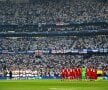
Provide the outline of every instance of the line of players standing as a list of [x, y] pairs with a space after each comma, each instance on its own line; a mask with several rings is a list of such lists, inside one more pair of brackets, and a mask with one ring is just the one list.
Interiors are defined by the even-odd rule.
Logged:
[[97, 79], [97, 69], [93, 68], [84, 68], [78, 67], [76, 68], [63, 68], [61, 71], [61, 78], [64, 79]]

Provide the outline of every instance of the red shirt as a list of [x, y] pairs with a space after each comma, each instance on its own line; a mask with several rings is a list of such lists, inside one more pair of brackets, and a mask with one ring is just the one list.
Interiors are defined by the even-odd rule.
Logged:
[[61, 74], [64, 75], [65, 74], [65, 70], [63, 69], [62, 68]]
[[78, 74], [79, 75], [81, 75], [82, 71], [81, 68], [77, 68]]
[[74, 72], [73, 69], [70, 69], [70, 76], [74, 76]]
[[90, 77], [91, 75], [92, 77], [92, 68], [87, 68], [86, 71], [86, 75]]
[[73, 75], [76, 76], [76, 72], [74, 67], [73, 70]]
[[93, 71], [93, 76], [97, 76], [97, 71], [98, 70], [94, 69], [93, 69], [92, 73]]

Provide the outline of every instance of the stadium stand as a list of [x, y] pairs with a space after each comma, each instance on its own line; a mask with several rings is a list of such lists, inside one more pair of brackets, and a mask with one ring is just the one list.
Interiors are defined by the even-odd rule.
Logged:
[[[0, 56], [0, 67], [2, 68], [1, 70], [3, 73], [4, 67], [8, 70], [18, 71], [20, 69], [20, 72], [27, 71], [31, 71], [29, 73], [36, 71], [35, 74], [42, 74], [42, 75], [46, 73], [48, 74], [49, 73], [54, 75], [54, 72], [59, 73], [60, 76], [60, 71], [63, 67], [67, 67], [69, 68], [79, 66], [91, 66], [97, 68], [101, 68], [107, 70], [108, 68], [108, 62], [107, 60], [108, 56], [106, 55], [97, 56], [93, 55], [92, 56], [76, 55], [59, 55], [45, 54], [41, 54], [40, 57], [36, 57], [37, 55], [36, 53], [32, 54], [27, 54], [21, 53], [23, 54], [17, 53], [20, 52], [21, 52], [29, 50], [43, 50], [47, 49], [52, 50], [52, 49], [56, 50], [75, 49], [95, 49], [100, 48], [104, 49], [108, 48], [108, 43], [107, 41], [108, 37], [101, 35], [103, 36], [85, 37], [69, 36], [61, 37], [37, 37], [29, 38], [31, 37], [21, 38], [1, 38], [0, 41], [0, 50], [2, 50]], [[7, 52], [16, 52], [16, 53], [11, 54], [7, 54], [5, 53]], [[7, 49], [9, 51], [6, 51]], [[19, 72], [17, 72], [17, 73], [18, 74]], [[5, 54], [3, 54], [4, 52]], [[47, 70], [48, 68], [48, 72]]]
[[[43, 37], [1, 37], [0, 40], [0, 76], [4, 75], [11, 70], [13, 71], [14, 75], [21, 76], [27, 75], [28, 76], [32, 75], [41, 76], [60, 76], [60, 70], [64, 67], [68, 67], [68, 68], [72, 67], [83, 66], [89, 66], [97, 68], [100, 68], [104, 70], [108, 70], [108, 58], [107, 54], [103, 55], [71, 55], [70, 54], [66, 55], [65, 54], [61, 55], [47, 54], [43, 54], [41, 51], [39, 57], [36, 53], [30, 54], [26, 54], [24, 53], [28, 51], [43, 50], [47, 50], [51, 51], [54, 50], [85, 49], [93, 50], [98, 49], [106, 49], [106, 52], [108, 52], [108, 35], [99, 35], [95, 36], [79, 36], [65, 36]], [[63, 31], [72, 31], [91, 30], [89, 31], [96, 30], [107, 30], [108, 28], [108, 4], [107, 0], [104, 2], [97, 0], [35, 0], [36, 2], [35, 4], [34, 1], [23, 3], [16, 3], [9, 1], [5, 0], [7, 1], [0, 1], [0, 33], [3, 32], [11, 32], [9, 33], [18, 32], [43, 32], [58, 31], [62, 32]]]
[[[107, 25], [103, 23], [108, 23], [108, 19], [107, 21], [108, 16], [108, 12], [107, 7], [108, 9], [108, 3], [100, 2], [97, 0], [65, 0], [59, 0], [61, 1], [55, 0], [35, 0], [36, 3], [32, 3], [32, 0], [31, 1], [30, 3], [19, 3], [5, 2], [0, 2], [0, 24], [2, 28], [1, 31], [14, 31], [18, 32], [26, 31], [30, 31], [30, 29], [34, 31], [47, 31], [64, 30], [80, 30], [91, 29], [89, 30], [98, 29], [107, 29], [108, 27], [108, 25]], [[82, 26], [76, 27], [73, 26], [69, 27], [64, 27], [56, 28], [52, 26], [53, 27], [45, 28], [40, 28], [44, 25], [49, 24], [64, 25], [72, 23], [73, 24], [91, 23], [97, 23], [102, 22], [101, 24], [97, 25]], [[27, 26], [21, 26], [24, 25], [29, 25], [29, 27]], [[19, 26], [16, 26], [17, 25]], [[32, 26], [33, 25], [35, 26]], [[22, 27], [24, 28], [21, 28]]]
[[55, 0], [37, 0], [37, 2], [35, 3], [20, 3], [4, 2], [0, 2], [0, 21], [1, 24], [28, 24], [45, 23], [54, 23], [59, 21], [62, 22], [72, 22], [76, 23], [91, 22], [103, 22], [101, 21], [107, 22], [107, 13], [108, 3], [100, 2], [98, 2], [98, 0], [66, 0], [59, 0], [61, 1]]

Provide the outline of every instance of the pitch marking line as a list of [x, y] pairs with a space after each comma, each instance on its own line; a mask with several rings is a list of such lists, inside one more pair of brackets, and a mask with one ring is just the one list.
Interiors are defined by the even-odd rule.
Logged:
[[75, 90], [77, 89], [67, 88], [48, 88], [51, 90]]
[[48, 88], [51, 90], [58, 90], [60, 88]]

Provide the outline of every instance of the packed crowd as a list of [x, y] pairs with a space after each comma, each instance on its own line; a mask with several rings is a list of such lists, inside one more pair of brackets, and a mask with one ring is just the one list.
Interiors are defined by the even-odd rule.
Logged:
[[[92, 30], [97, 29], [95, 30], [102, 29], [108, 29], [108, 25], [106, 25], [102, 23], [101, 24], [96, 26], [97, 25], [82, 26], [74, 27], [73, 25], [70, 27], [60, 27], [56, 28], [52, 26], [46, 28], [41, 26], [48, 24], [62, 25], [71, 24], [69, 23], [75, 24], [99, 22], [103, 22], [107, 23], [108, 21], [108, 9], [107, 11], [108, 6], [108, 2], [100, 2], [97, 0], [59, 0], [61, 1], [55, 0], [35, 0], [35, 3], [16, 3], [1, 1], [0, 4], [0, 31], [6, 32], [7, 31], [23, 32], [38, 31], [49, 31], [66, 30]], [[21, 27], [24, 25], [35, 25], [27, 27], [29, 26]], [[16, 26], [13, 25], [18, 25], [18, 27]], [[12, 25], [14, 26], [11, 26]], [[36, 25], [38, 26], [35, 26]]]
[[32, 24], [43, 23], [54, 23], [59, 22], [76, 23], [99, 22], [108, 22], [108, 12], [107, 10], [108, 6], [108, 2], [100, 2], [97, 0], [59, 0], [61, 1], [55, 0], [37, 0], [36, 3], [20, 3], [4, 2], [0, 2], [0, 24], [5, 25], [3, 24], [18, 25]]
[[62, 69], [62, 68], [66, 67], [70, 68], [74, 68], [78, 66], [83, 67], [81, 66], [90, 67], [94, 67], [99, 69], [108, 70], [108, 58], [107, 54], [106, 56], [96, 56], [94, 55], [89, 58], [85, 59], [84, 60], [83, 56], [77, 55], [44, 55], [40, 58], [36, 58], [35, 55], [18, 54], [9, 55], [3, 55], [5, 54], [0, 55], [0, 69], [1, 67], [0, 71], [3, 72], [5, 70], [9, 71], [10, 70], [14, 72], [18, 70], [17, 75], [19, 75], [19, 72], [24, 74], [27, 73], [31, 74], [35, 73], [35, 75], [52, 75], [56, 74], [60, 75], [60, 73]]
[[[5, 69], [14, 70], [12, 71], [18, 70], [20, 69], [21, 71], [28, 70], [33, 71], [37, 71], [37, 74], [46, 74], [50, 73], [54, 74], [56, 71], [56, 73], [60, 73], [60, 70], [64, 67], [68, 67], [85, 66], [91, 66], [99, 68], [107, 69], [108, 71], [108, 56], [106, 55], [100, 56], [96, 55], [98, 56], [93, 55], [88, 58], [83, 57], [85, 56], [79, 55], [56, 55], [46, 54], [48, 55], [41, 54], [43, 55], [39, 58], [36, 57], [36, 54], [0, 54], [0, 65], [1, 71]], [[101, 35], [101, 36], [84, 37], [68, 36], [62, 37], [64, 36], [54, 37], [26, 37], [22, 38], [17, 37], [9, 38], [0, 38], [0, 50], [18, 51], [33, 50], [33, 51], [37, 49], [58, 49], [56, 50], [63, 49], [91, 49], [104, 48], [108, 48], [108, 36]]]
[[[64, 23], [65, 24], [69, 23], [73, 24], [77, 24], [99, 22], [103, 22], [108, 23], [108, 2], [100, 2], [97, 0], [36, 0], [36, 3], [20, 3], [4, 2], [0, 1], [0, 31], [22, 31], [20, 32], [27, 31], [27, 32], [31, 29], [35, 31], [36, 30], [43, 31], [49, 31], [54, 30], [52, 31], [61, 30], [89, 30], [108, 29], [108, 27], [105, 23], [105, 25], [95, 25], [81, 26], [75, 27], [77, 26], [67, 27], [62, 27]], [[91, 66], [99, 68], [107, 69], [108, 71], [108, 56], [98, 56], [92, 55], [92, 56], [88, 58], [84, 58], [83, 56], [79, 55], [43, 55], [39, 58], [37, 58], [35, 54], [0, 54], [0, 73], [6, 69], [14, 71], [17, 70], [23, 71], [28, 70], [33, 71], [37, 71], [37, 74], [47, 74], [51, 73], [55, 74], [60, 73], [61, 68], [66, 67], [87, 66]], [[80, 37], [72, 36], [44, 37], [25, 37], [21, 38], [15, 37], [6, 38], [2, 37], [0, 39], [0, 52], [3, 50], [16, 51], [14, 52], [23, 51], [41, 49], [58, 49], [56, 50], [62, 49], [60, 50], [67, 49], [89, 49], [104, 48], [108, 48], [108, 36], [100, 35], [102, 36]], [[47, 24], [47, 25], [52, 24], [61, 25], [61, 27], [41, 27]], [[15, 24], [19, 28], [14, 28]]]
[[0, 38], [0, 50], [18, 51], [34, 50], [39, 49], [54, 49], [58, 50], [65, 49], [85, 49], [83, 48], [88, 49], [88, 48], [92, 49], [103, 48], [108, 48], [108, 38], [107, 34], [106, 36], [104, 35], [100, 35], [102, 36], [91, 36], [85, 37], [69, 36], [59, 36], [55, 37], [57, 36], [53, 37], [25, 37], [21, 38], [15, 37], [17, 38], [13, 37], [15, 38]]

